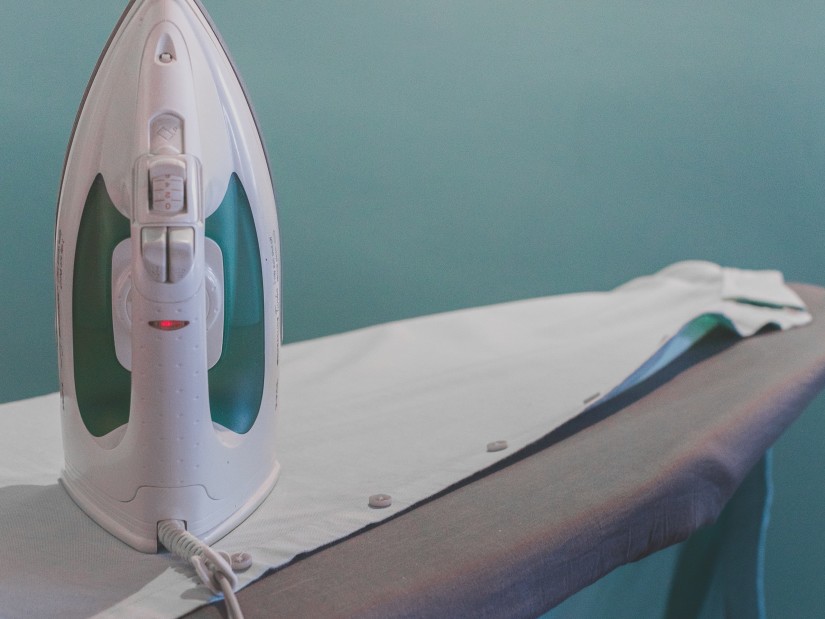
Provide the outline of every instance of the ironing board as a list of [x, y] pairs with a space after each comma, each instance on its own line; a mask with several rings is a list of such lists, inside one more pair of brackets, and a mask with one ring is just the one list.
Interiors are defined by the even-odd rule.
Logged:
[[[806, 329], [765, 333], [744, 341], [716, 331], [655, 377], [558, 429], [545, 439], [491, 470], [385, 523], [291, 563], [240, 592], [239, 598], [247, 617], [407, 617], [537, 616], [624, 563], [632, 562], [685, 539], [702, 526], [714, 521], [745, 476], [825, 384], [825, 288], [794, 284], [815, 319]], [[220, 607], [206, 606], [186, 616], [198, 619], [222, 617]]]
[[[679, 540], [716, 515], [739, 481], [823, 383], [822, 328], [814, 319], [825, 313], [825, 290], [802, 286], [804, 299], [786, 286], [779, 271], [748, 271], [689, 260], [632, 280], [612, 291], [547, 297], [429, 316], [285, 346], [279, 455], [288, 470], [267, 502], [215, 547], [252, 552], [253, 565], [239, 577], [249, 585], [272, 569], [294, 564], [256, 586], [244, 606], [247, 616], [534, 616], [609, 570]], [[6, 616], [178, 617], [213, 600], [176, 556], [137, 553], [100, 528], [75, 505], [56, 481], [62, 461], [57, 393], [2, 405], [0, 480], [0, 587]], [[717, 335], [690, 349], [713, 325], [730, 327], [759, 344]], [[392, 494], [391, 506], [373, 510], [375, 492]], [[767, 496], [743, 512], [761, 517]], [[790, 329], [788, 333], [762, 333], [773, 326]], [[748, 565], [759, 566], [758, 554], [751, 552]], [[675, 553], [668, 551], [650, 558], [656, 562]]]

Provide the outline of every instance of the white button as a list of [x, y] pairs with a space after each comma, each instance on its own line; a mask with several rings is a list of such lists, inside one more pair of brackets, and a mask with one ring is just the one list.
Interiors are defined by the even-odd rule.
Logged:
[[167, 235], [165, 227], [145, 227], [141, 229], [141, 254], [145, 270], [151, 279], [158, 282], [165, 282], [167, 277]]
[[368, 502], [369, 507], [376, 509], [383, 509], [392, 506], [392, 498], [390, 495], [381, 493], [382, 494], [376, 494], [369, 497]]
[[170, 283], [175, 283], [183, 279], [192, 269], [194, 263], [195, 251], [195, 232], [193, 228], [189, 227], [170, 227], [168, 230], [168, 279]]
[[505, 440], [497, 440], [499, 441], [494, 441], [487, 444], [487, 452], [496, 452], [504, 450], [508, 448], [508, 442]]

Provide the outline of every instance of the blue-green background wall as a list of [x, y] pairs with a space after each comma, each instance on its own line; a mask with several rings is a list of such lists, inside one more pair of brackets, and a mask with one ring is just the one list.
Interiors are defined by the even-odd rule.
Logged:
[[[733, 266], [782, 269], [789, 280], [825, 284], [825, 5], [821, 1], [673, 2], [428, 0], [420, 2], [205, 0], [244, 76], [265, 134], [277, 187], [282, 228], [286, 341], [293, 341], [399, 318], [523, 297], [608, 288], [682, 258], [702, 258]], [[3, 1], [0, 29], [0, 223], [0, 402], [57, 390], [53, 327], [52, 234], [60, 169], [73, 118], [92, 67], [123, 6], [111, 0], [74, 0], [70, 3]], [[767, 592], [769, 617], [818, 616], [825, 602], [825, 505], [821, 445], [825, 437], [825, 399], [819, 398], [779, 443], [775, 452], [776, 502], [768, 546]]]

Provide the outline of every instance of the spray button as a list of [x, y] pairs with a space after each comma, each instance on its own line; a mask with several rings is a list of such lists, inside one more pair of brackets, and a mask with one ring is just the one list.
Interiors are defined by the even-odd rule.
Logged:
[[149, 277], [153, 280], [159, 282], [165, 282], [167, 277], [167, 231], [165, 227], [148, 226], [141, 229], [141, 255], [144, 267]]
[[189, 227], [170, 227], [168, 230], [168, 282], [175, 283], [181, 280], [191, 271], [194, 264], [195, 256], [195, 232], [193, 228]]

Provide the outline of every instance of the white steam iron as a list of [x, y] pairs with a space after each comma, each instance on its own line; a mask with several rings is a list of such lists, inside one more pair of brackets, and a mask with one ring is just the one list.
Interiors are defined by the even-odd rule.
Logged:
[[55, 256], [58, 336], [65, 466], [61, 481], [75, 502], [102, 527], [141, 552], [159, 551], [159, 523], [172, 523], [210, 544], [242, 522], [272, 490], [279, 472], [274, 446], [281, 327], [279, 238], [274, 195], [265, 150], [244, 89], [212, 23], [198, 0], [131, 0], [115, 28], [93, 74], [76, 119], [65, 162], [58, 204]]

